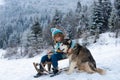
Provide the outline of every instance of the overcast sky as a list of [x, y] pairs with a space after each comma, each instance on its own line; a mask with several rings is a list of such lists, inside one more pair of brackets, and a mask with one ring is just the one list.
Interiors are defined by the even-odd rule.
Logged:
[[4, 0], [0, 0], [0, 5], [3, 5], [4, 4]]

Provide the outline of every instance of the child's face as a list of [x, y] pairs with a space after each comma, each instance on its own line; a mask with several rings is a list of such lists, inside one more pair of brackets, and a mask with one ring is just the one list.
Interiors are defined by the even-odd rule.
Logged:
[[62, 34], [56, 34], [54, 38], [54, 40], [58, 42], [62, 42], [63, 38], [64, 40], [64, 35]]
[[60, 37], [55, 37], [55, 41], [60, 42], [62, 41], [62, 37], [58, 36]]

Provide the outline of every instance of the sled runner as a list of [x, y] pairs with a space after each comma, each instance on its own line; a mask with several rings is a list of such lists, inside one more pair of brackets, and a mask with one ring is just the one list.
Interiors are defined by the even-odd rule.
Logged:
[[[44, 71], [39, 71], [41, 70], [37, 67], [41, 64], [33, 62], [33, 65], [35, 69], [37, 72], [38, 73], [40, 73], [42, 77], [44, 75], [50, 75], [48, 76], [53, 77], [58, 75], [63, 71], [67, 71], [68, 69], [68, 67], [60, 69], [59, 68], [59, 72], [56, 74], [51, 73], [51, 62], [47, 62], [46, 64], [48, 65], [48, 69], [47, 71], [43, 65], [42, 66], [44, 69]], [[34, 75], [34, 78], [37, 78], [41, 76], [35, 77]]]
[[43, 65], [42, 63], [41, 66], [42, 64], [42, 66], [44, 70], [45, 71], [39, 71], [41, 70], [37, 67], [40, 65], [39, 63], [37, 63], [33, 62], [34, 67], [37, 72], [39, 73], [43, 73], [44, 72], [49, 73], [50, 69], [49, 70], [48, 72]]

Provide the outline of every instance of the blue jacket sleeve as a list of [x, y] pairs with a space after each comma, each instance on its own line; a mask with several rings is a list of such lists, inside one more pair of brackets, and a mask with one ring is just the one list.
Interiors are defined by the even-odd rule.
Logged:
[[72, 43], [70, 48], [72, 48], [73, 49], [76, 43], [76, 42], [72, 40]]

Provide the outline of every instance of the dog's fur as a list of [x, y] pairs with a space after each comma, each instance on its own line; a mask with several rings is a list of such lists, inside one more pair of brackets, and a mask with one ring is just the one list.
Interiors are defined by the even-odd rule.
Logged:
[[[72, 53], [68, 53], [68, 57], [70, 62], [68, 73], [69, 74], [71, 74], [74, 70], [75, 66], [76, 68], [77, 66], [78, 70], [87, 72], [88, 73], [93, 73], [98, 72], [100, 74], [105, 74], [105, 71], [101, 69], [96, 67], [96, 63], [93, 57], [90, 52], [87, 48], [82, 46], [77, 43], [76, 43], [75, 47], [73, 49]], [[63, 42], [62, 46], [61, 47], [64, 53], [65, 52], [66, 53], [70, 47], [71, 45], [71, 41], [69, 39], [65, 39]]]

